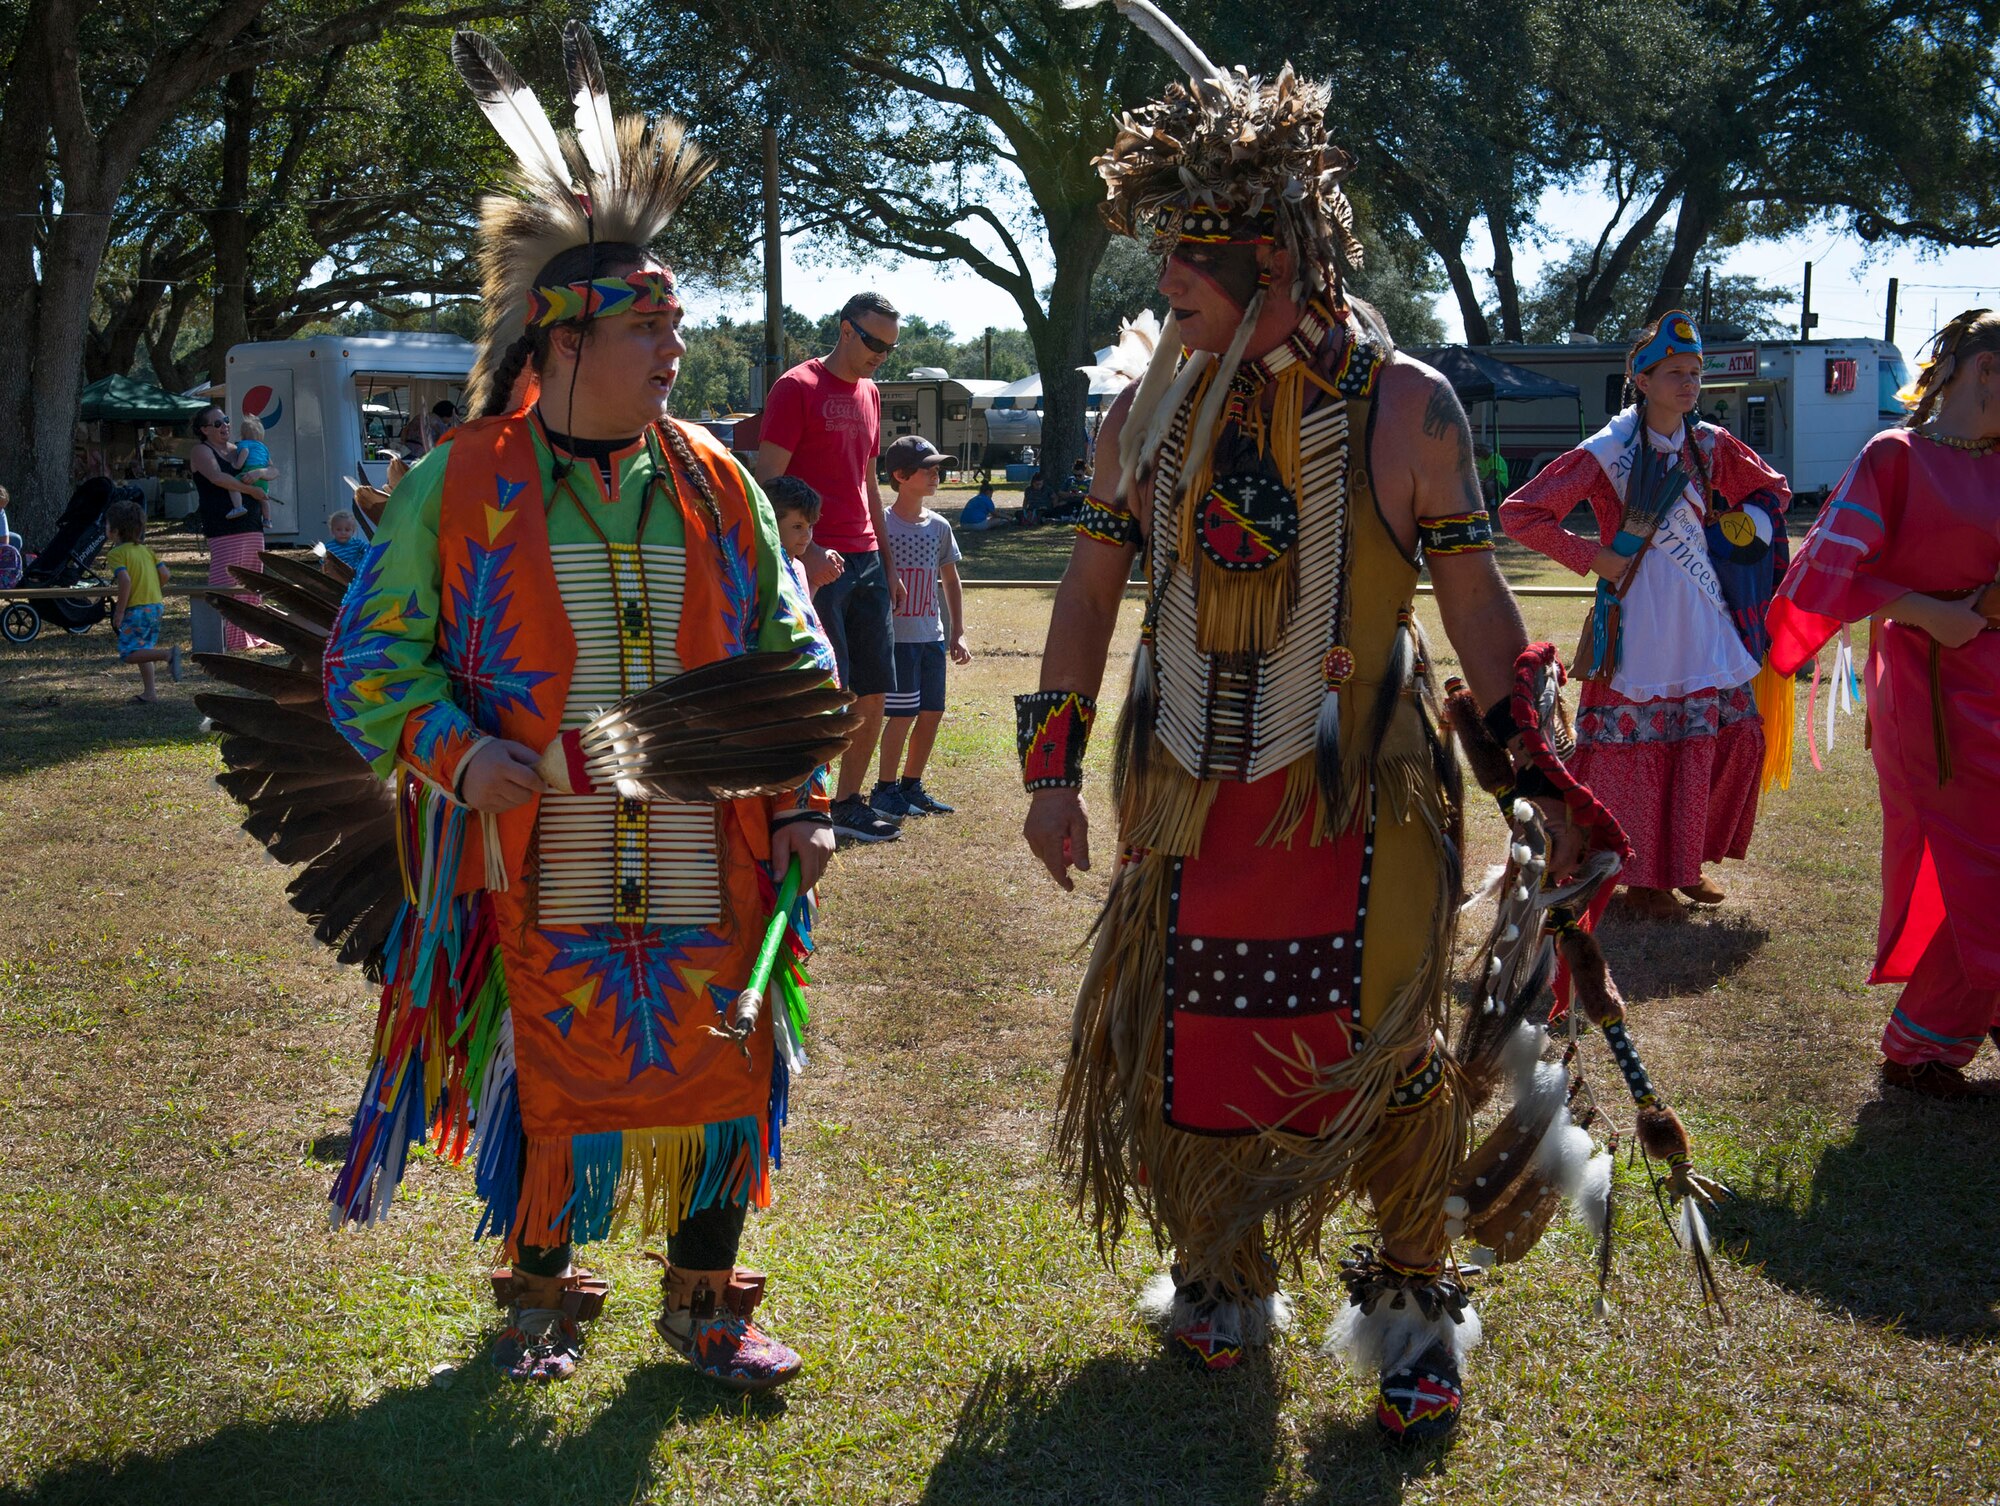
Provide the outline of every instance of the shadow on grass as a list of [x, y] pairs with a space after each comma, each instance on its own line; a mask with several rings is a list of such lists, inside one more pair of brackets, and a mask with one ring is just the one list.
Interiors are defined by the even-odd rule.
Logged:
[[1768, 929], [1737, 914], [1704, 916], [1692, 913], [1684, 921], [1656, 922], [1628, 919], [1614, 905], [1606, 914], [1598, 930], [1623, 996], [1631, 1003], [1672, 996], [1699, 995], [1747, 966], [1770, 938]]
[[[216, 686], [190, 662], [183, 685], [170, 684], [164, 665], [158, 667], [159, 703], [148, 705], [129, 704], [141, 686], [137, 670], [119, 663], [108, 622], [75, 637], [49, 624], [38, 639], [27, 645], [0, 644], [0, 772], [0, 776], [24, 773], [106, 751], [191, 744], [206, 740], [189, 696], [192, 691]], [[187, 608], [175, 605], [162, 626], [161, 644], [187, 646]]]
[[477, 1500], [620, 1505], [645, 1495], [656, 1446], [665, 1430], [725, 1414], [763, 1423], [784, 1411], [781, 1399], [728, 1396], [678, 1361], [653, 1363], [633, 1372], [622, 1390], [577, 1433], [560, 1433], [531, 1391], [503, 1379], [481, 1351], [445, 1377], [451, 1382], [396, 1389], [363, 1406], [305, 1419], [238, 1424], [164, 1454], [67, 1467], [40, 1478], [27, 1493], [0, 1498], [43, 1506], [110, 1502], [168, 1506], [172, 1503], [281, 1502], [288, 1506], [351, 1506], [357, 1502], [433, 1502]]
[[1938, 1105], [1900, 1093], [1862, 1105], [1853, 1139], [1824, 1150], [1804, 1188], [1792, 1181], [1789, 1166], [1760, 1167], [1752, 1185], [1721, 1215], [1719, 1233], [1732, 1247], [1747, 1239], [1747, 1254], [1769, 1279], [1865, 1321], [1894, 1324], [1913, 1336], [1981, 1343], [2000, 1341], [2000, 1122], [1989, 1108]]
[[[930, 1474], [922, 1501], [928, 1506], [969, 1506], [973, 1503], [1199, 1502], [1206, 1506], [1246, 1506], [1267, 1500], [1278, 1486], [1284, 1446], [1277, 1429], [1282, 1394], [1268, 1363], [1260, 1359], [1224, 1376], [1199, 1375], [1162, 1356], [1145, 1360], [1108, 1355], [1071, 1370], [995, 1363], [963, 1402], [953, 1435]], [[1311, 1457], [1312, 1501], [1322, 1506], [1387, 1506], [1401, 1500], [1411, 1465], [1384, 1453], [1368, 1418], [1347, 1427], [1334, 1426]]]

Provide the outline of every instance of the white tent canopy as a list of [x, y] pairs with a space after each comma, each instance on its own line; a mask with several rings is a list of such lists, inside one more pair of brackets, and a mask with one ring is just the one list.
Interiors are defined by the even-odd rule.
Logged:
[[[1041, 375], [1036, 373], [1000, 387], [996, 392], [974, 395], [973, 404], [974, 409], [1025, 410], [1041, 410], [1043, 406], [1043, 384]], [[1094, 375], [1091, 379], [1087, 408], [1096, 411], [1108, 405], [1127, 384], [1122, 380], [1104, 375]], [[1095, 361], [1100, 366], [1111, 359], [1113, 348], [1107, 347], [1095, 353]]]

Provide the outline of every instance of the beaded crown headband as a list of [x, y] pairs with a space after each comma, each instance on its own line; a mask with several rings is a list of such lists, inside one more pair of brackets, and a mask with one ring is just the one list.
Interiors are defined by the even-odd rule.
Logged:
[[1653, 336], [1631, 359], [1628, 370], [1634, 374], [1646, 371], [1672, 355], [1691, 354], [1700, 357], [1703, 353], [1700, 332], [1690, 316], [1684, 310], [1674, 309], [1663, 315]]

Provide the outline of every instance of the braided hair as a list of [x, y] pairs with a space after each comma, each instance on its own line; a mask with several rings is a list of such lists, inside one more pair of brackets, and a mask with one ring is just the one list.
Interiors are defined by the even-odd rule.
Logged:
[[1904, 422], [1907, 428], [1922, 428], [1934, 418], [1938, 406], [1964, 360], [1986, 353], [2000, 354], [2000, 312], [1983, 308], [1965, 310], [1948, 322], [1931, 340], [1932, 357], [1919, 362], [1918, 374], [1912, 384], [1895, 395], [1911, 410]]

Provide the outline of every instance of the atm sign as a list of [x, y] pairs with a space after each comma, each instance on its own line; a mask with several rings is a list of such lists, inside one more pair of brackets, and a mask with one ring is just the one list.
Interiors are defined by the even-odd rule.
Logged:
[[1705, 378], [1729, 377], [1754, 378], [1757, 373], [1757, 353], [1755, 347], [1708, 349], [1704, 355], [1703, 374]]

